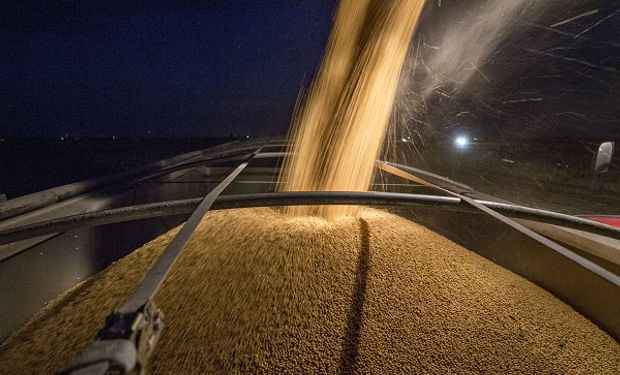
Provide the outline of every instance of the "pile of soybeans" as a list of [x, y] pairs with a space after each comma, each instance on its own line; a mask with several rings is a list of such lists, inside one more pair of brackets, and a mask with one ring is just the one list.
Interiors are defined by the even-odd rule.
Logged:
[[[617, 374], [620, 368], [620, 346], [595, 325], [544, 290], [422, 226], [383, 211], [362, 209], [359, 217], [345, 216], [329, 222], [318, 218], [289, 216], [269, 208], [212, 211], [204, 218], [155, 300], [165, 313], [165, 329], [146, 371], [150, 374], [251, 373], [375, 373], [379, 374], [448, 373], [564, 373]], [[173, 230], [148, 243], [54, 301], [0, 347], [0, 374], [50, 374], [66, 366], [89, 342], [103, 324], [106, 315], [127, 297], [177, 231]]]

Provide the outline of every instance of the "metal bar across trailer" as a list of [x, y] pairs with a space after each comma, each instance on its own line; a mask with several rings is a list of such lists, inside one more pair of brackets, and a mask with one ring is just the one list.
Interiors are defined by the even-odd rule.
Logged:
[[381, 170], [411, 181], [419, 182], [455, 197], [498, 220], [512, 228], [558, 253], [618, 287], [620, 287], [620, 277], [595, 263], [530, 229], [469, 197], [451, 191], [428, 182], [410, 173], [415, 171], [407, 166], [393, 163], [378, 161], [377, 165]]
[[[336, 192], [308, 191], [306, 192], [286, 192], [228, 195], [220, 196], [215, 200], [211, 209], [223, 209], [253, 207], [307, 205], [319, 204], [326, 205], [402, 206], [406, 205], [434, 207], [440, 209], [456, 209], [474, 212], [478, 210], [463, 204], [461, 198], [433, 195], [381, 192]], [[195, 198], [137, 205], [73, 215], [12, 228], [0, 232], [0, 245], [14, 242], [38, 236], [62, 232], [81, 227], [94, 226], [158, 217], [192, 213], [202, 199]], [[569, 215], [511, 204], [479, 200], [475, 200], [480, 204], [513, 218], [533, 220], [567, 227], [601, 235], [620, 240], [620, 228]], [[0, 261], [15, 254], [0, 254]]]

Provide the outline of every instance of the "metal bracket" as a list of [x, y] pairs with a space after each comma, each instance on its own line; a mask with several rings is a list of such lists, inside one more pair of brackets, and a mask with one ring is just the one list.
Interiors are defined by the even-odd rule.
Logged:
[[107, 317], [105, 327], [97, 334], [96, 339], [68, 369], [64, 370], [61, 374], [81, 375], [108, 374], [128, 374], [133, 371], [137, 374], [142, 374], [160, 336], [163, 326], [163, 312], [155, 306], [154, 302], [150, 301], [133, 313], [121, 313], [116, 311]]

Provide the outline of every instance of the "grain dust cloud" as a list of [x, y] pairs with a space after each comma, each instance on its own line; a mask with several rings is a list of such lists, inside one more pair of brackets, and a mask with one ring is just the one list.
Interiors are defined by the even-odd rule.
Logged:
[[[380, 152], [384, 142], [401, 72], [407, 56], [411, 39], [424, 6], [424, 0], [393, 1], [375, 0], [342, 0], [339, 5], [326, 51], [319, 71], [311, 88], [293, 121], [291, 135], [291, 154], [286, 160], [280, 177], [283, 191], [367, 191], [374, 175], [374, 163]], [[356, 212], [360, 209], [353, 206], [314, 206], [310, 207], [288, 207], [287, 212], [297, 215], [314, 215], [328, 218]]]

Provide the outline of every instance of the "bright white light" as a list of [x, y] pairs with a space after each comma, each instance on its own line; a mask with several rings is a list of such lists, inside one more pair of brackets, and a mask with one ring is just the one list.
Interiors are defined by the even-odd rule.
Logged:
[[469, 141], [467, 137], [463, 136], [459, 136], [455, 138], [454, 143], [457, 147], [462, 148], [466, 147], [469, 143]]

